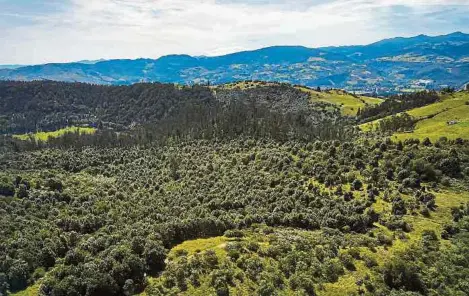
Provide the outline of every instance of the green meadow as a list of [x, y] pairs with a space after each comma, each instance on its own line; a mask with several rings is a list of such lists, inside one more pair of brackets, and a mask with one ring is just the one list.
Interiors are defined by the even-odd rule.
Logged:
[[339, 106], [343, 115], [350, 116], [356, 116], [359, 110], [367, 107], [367, 106], [379, 104], [384, 100], [381, 99], [362, 96], [356, 96], [341, 90], [331, 90], [323, 91], [319, 92], [305, 87], [299, 87], [297, 88], [303, 91], [309, 93], [312, 101], [316, 101], [327, 102]]

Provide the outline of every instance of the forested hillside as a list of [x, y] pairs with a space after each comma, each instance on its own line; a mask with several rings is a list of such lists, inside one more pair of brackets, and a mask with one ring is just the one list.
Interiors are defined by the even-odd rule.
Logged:
[[[250, 82], [244, 85], [204, 86], [183, 87], [165, 84], [138, 84], [130, 86], [103, 86], [43, 82], [0, 82], [0, 113], [3, 125], [0, 152], [0, 295], [220, 295], [386, 295], [402, 296], [433, 295], [468, 295], [469, 275], [469, 142], [459, 136], [400, 140], [389, 136], [398, 131], [395, 127], [404, 122], [415, 128], [414, 110], [435, 108], [448, 100], [461, 100], [468, 94], [426, 92], [378, 100], [335, 91], [320, 91], [274, 83]], [[373, 120], [388, 122], [366, 133], [359, 131], [357, 124], [380, 125]], [[53, 137], [47, 138], [47, 131], [53, 131]]]
[[195, 86], [185, 87], [169, 84], [137, 84], [130, 86], [103, 86], [74, 83], [46, 82], [0, 82], [0, 113], [3, 133], [18, 134], [40, 131], [51, 131], [74, 125], [95, 127], [104, 130], [128, 131], [151, 125], [150, 131], [160, 136], [175, 135], [200, 136], [201, 132], [206, 137], [219, 136], [234, 136], [246, 132], [253, 136], [287, 137], [290, 133], [309, 138], [335, 137], [345, 130], [344, 124], [349, 120], [341, 115], [339, 109], [333, 105], [322, 102], [310, 102], [308, 94], [286, 84], [270, 84], [248, 89], [212, 88], [205, 86]]

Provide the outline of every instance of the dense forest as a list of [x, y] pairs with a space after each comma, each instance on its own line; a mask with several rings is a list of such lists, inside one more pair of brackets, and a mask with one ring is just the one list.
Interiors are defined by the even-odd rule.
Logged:
[[180, 86], [169, 84], [137, 84], [130, 86], [104, 86], [75, 83], [66, 83], [46, 81], [28, 82], [0, 82], [0, 112], [3, 133], [25, 133], [40, 130], [55, 130], [73, 125], [84, 125], [121, 131], [152, 124], [150, 130], [158, 129], [160, 134], [177, 133], [189, 134], [203, 131], [210, 134], [245, 134], [247, 128], [252, 136], [263, 136], [267, 129], [274, 133], [285, 134], [291, 132], [305, 135], [309, 133], [316, 137], [324, 132], [324, 128], [315, 128], [319, 125], [327, 126], [331, 134], [342, 129], [344, 119], [340, 117], [339, 111], [331, 105], [317, 102], [311, 103], [307, 94], [287, 84], [278, 84], [249, 89], [232, 89], [218, 88], [214, 90], [208, 86]]
[[[389, 115], [438, 100], [438, 94], [431, 93], [394, 97], [359, 114], [357, 119], [342, 116], [335, 105], [310, 101], [308, 95], [288, 85], [265, 85], [247, 89], [149, 84], [117, 87], [49, 82], [1, 82], [0, 87], [0, 113], [4, 116], [0, 160], [0, 296], [36, 287], [39, 295], [223, 295], [331, 295], [328, 289], [353, 273], [358, 277], [348, 295], [465, 295], [469, 294], [469, 200], [465, 194], [469, 185], [469, 142], [463, 139], [415, 140], [397, 141], [360, 134], [354, 124], [365, 118]], [[97, 127], [97, 133], [86, 135], [72, 133], [46, 141], [14, 139], [10, 134], [65, 127], [72, 124], [85, 124]], [[184, 248], [184, 244], [197, 239], [218, 239], [222, 241], [216, 249]], [[382, 127], [391, 131], [396, 125], [390, 118]], [[397, 107], [396, 100], [407, 102]]]

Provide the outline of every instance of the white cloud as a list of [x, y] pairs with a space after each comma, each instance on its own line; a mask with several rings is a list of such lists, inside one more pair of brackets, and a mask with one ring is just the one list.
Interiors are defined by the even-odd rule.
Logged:
[[[406, 35], [414, 33], [439, 33], [431, 25], [438, 23], [438, 30], [463, 30], [450, 20], [443, 26], [436, 20], [425, 19], [426, 14], [443, 10], [456, 5], [465, 11], [469, 11], [469, 0], [337, 0], [333, 1], [315, 0], [288, 1], [284, 0], [129, 0], [71, 0], [61, 9], [35, 15], [30, 12], [26, 16], [19, 11], [4, 11], [8, 18], [20, 23], [13, 26], [0, 22], [0, 63], [36, 63], [85, 59], [155, 57], [172, 53], [186, 53], [196, 55], [210, 55], [282, 44], [318, 46], [367, 43], [402, 32]], [[421, 23], [421, 32], [415, 32], [398, 21], [394, 22], [395, 16]], [[395, 11], [395, 7], [404, 7], [400, 15]]]

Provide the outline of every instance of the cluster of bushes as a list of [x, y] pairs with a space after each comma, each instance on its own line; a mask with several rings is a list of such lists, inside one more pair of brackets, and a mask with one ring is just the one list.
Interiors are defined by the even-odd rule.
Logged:
[[[217, 295], [230, 295], [229, 291], [242, 291], [251, 295], [280, 295], [284, 293], [293, 293], [297, 295], [316, 295], [317, 291], [323, 289], [324, 283], [334, 283], [348, 270], [356, 270], [355, 265], [357, 261], [362, 260], [372, 267], [376, 266], [376, 261], [371, 257], [361, 255], [357, 247], [359, 244], [371, 249], [380, 245], [379, 241], [366, 235], [357, 235], [353, 240], [346, 240], [344, 235], [340, 232], [332, 229], [326, 229], [322, 232], [311, 232], [288, 229], [274, 229], [257, 225], [248, 231], [238, 233], [237, 237], [226, 243], [225, 251], [218, 255], [211, 249], [191, 255], [186, 252], [176, 252], [170, 260], [166, 269], [158, 279], [146, 288], [147, 295], [162, 295], [177, 294], [189, 290], [191, 286], [197, 288], [207, 283]], [[230, 231], [225, 234], [230, 236], [234, 233]]]
[[[464, 216], [461, 220], [445, 227], [442, 237], [451, 240], [451, 246], [449, 248], [442, 244], [434, 230], [425, 230], [418, 244], [414, 245], [404, 253], [399, 253], [385, 264], [381, 272], [385, 286], [388, 290], [392, 289], [394, 295], [465, 295], [468, 293], [469, 260], [467, 258], [469, 241], [468, 230], [469, 232], [468, 216]], [[372, 292], [380, 285], [375, 282], [370, 286]], [[451, 236], [447, 231], [452, 232]]]
[[397, 132], [406, 132], [411, 131], [415, 128], [416, 120], [406, 113], [403, 113], [398, 115], [394, 115], [390, 117], [386, 117], [378, 121], [377, 130], [382, 133], [387, 134]]

